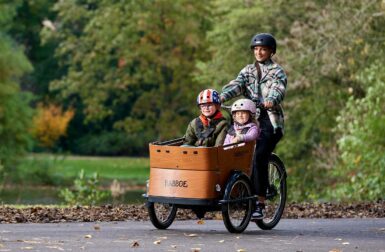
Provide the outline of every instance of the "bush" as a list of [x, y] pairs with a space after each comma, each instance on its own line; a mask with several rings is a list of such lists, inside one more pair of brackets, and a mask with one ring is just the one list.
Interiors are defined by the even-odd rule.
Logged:
[[341, 162], [338, 167], [334, 170], [333, 174], [336, 181], [335, 187], [329, 191], [329, 197], [332, 198], [336, 197], [341, 199], [352, 200], [371, 200], [384, 199], [385, 191], [385, 181], [382, 176], [385, 172], [385, 113], [385, 73], [382, 69], [383, 64], [377, 62], [363, 72], [359, 79], [369, 87], [365, 97], [361, 99], [355, 99], [351, 97], [346, 106], [337, 119], [338, 123], [337, 130], [341, 136], [338, 141], [338, 146], [341, 153]]
[[[0, 114], [0, 161], [4, 169], [0, 169], [0, 180], [4, 179], [14, 169], [16, 161], [25, 151], [31, 143], [30, 134], [27, 132], [30, 125], [33, 111], [28, 105], [32, 98], [31, 93], [21, 92], [19, 85], [19, 79], [26, 73], [33, 69], [23, 52], [22, 48], [18, 47], [9, 37], [4, 34], [2, 28], [5, 28], [0, 25]], [[4, 10], [0, 9], [0, 17], [3, 18]], [[8, 21], [6, 20], [0, 20], [1, 21]]]
[[72, 185], [73, 179], [68, 178], [58, 175], [53, 172], [57, 166], [62, 165], [66, 157], [64, 156], [55, 155], [50, 157], [42, 158], [33, 156], [28, 158], [24, 158], [20, 160], [17, 166], [10, 176], [10, 180], [9, 182], [17, 184], [28, 185], [45, 185], [54, 186], [66, 184], [67, 185]]
[[86, 178], [83, 168], [79, 174], [78, 178], [74, 179], [74, 189], [72, 190], [65, 188], [59, 192], [59, 196], [63, 198], [66, 203], [70, 205], [94, 205], [101, 202], [104, 199], [110, 195], [106, 192], [102, 191], [97, 188], [99, 182], [97, 173], [94, 173], [91, 178]]
[[56, 142], [59, 138], [66, 135], [67, 128], [70, 121], [74, 115], [73, 108], [66, 111], [63, 111], [61, 106], [58, 106], [53, 104], [49, 104], [45, 106], [39, 104], [37, 108], [37, 113], [33, 119], [33, 125], [31, 129], [32, 134], [36, 139], [38, 141], [39, 145], [43, 147], [52, 148]]
[[74, 143], [72, 151], [74, 154], [87, 155], [105, 155], [109, 156], [124, 155], [128, 155], [143, 156], [147, 155], [148, 151], [148, 144], [149, 140], [143, 135], [129, 135], [124, 132], [112, 131], [114, 132], [103, 132], [99, 134], [93, 133], [94, 134], [89, 134], [81, 138]]

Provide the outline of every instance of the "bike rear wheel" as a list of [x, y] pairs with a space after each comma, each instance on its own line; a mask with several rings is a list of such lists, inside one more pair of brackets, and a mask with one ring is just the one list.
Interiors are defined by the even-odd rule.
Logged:
[[264, 230], [269, 230], [273, 228], [277, 225], [280, 220], [284, 210], [286, 201], [287, 194], [286, 173], [285, 168], [283, 163], [278, 156], [273, 153], [270, 158], [268, 166], [269, 185], [267, 189], [267, 193], [265, 203], [266, 206], [265, 211], [265, 216], [262, 220], [257, 220], [256, 223], [258, 227]]

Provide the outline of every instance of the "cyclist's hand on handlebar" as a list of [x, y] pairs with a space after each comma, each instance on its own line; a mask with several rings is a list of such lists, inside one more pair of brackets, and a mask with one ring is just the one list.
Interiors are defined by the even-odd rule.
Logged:
[[264, 108], [269, 109], [273, 107], [274, 106], [273, 102], [269, 101], [265, 101], [263, 104]]

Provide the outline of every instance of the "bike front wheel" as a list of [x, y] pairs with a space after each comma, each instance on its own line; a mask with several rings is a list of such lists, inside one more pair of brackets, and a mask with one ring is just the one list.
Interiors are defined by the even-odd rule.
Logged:
[[148, 205], [148, 210], [150, 219], [152, 223], [156, 228], [161, 229], [167, 229], [173, 222], [175, 218], [177, 210], [177, 208], [174, 204], [170, 204], [154, 202], [149, 202]]
[[249, 223], [251, 217], [252, 209], [252, 194], [251, 185], [250, 181], [247, 176], [238, 174], [234, 174], [230, 179], [226, 187], [224, 197], [224, 202], [222, 205], [222, 211], [223, 219], [225, 226], [229, 232], [236, 233], [240, 233], [244, 231], [247, 227]]

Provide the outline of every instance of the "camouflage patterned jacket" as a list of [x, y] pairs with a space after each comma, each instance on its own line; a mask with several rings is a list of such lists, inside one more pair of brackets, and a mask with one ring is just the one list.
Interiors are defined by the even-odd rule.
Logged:
[[203, 125], [199, 117], [197, 117], [189, 123], [188, 127], [184, 136], [184, 140], [183, 144], [195, 146], [201, 146], [210, 147], [219, 146], [223, 145], [227, 132], [228, 123], [223, 117], [219, 119], [214, 119], [210, 122], [208, 126]]
[[255, 64], [250, 64], [242, 69], [236, 79], [229, 82], [229, 84], [225, 85], [220, 96], [226, 101], [238, 96], [242, 95], [252, 100], [257, 103], [262, 103], [265, 101], [271, 101], [275, 105], [270, 109], [267, 112], [274, 129], [279, 128], [284, 129], [284, 115], [281, 103], [284, 99], [287, 82], [287, 77], [282, 67], [271, 60], [267, 60], [264, 65], [259, 63], [261, 71], [261, 78], [258, 82], [258, 72]]

